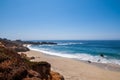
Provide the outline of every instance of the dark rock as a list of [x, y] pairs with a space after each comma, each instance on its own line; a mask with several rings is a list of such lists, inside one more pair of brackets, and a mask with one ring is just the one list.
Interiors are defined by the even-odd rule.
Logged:
[[25, 78], [22, 80], [42, 80], [42, 79], [35, 77], [31, 77], [33, 78]]
[[30, 59], [35, 59], [35, 57], [30, 57]]
[[57, 45], [57, 43], [49, 42], [42, 42], [40, 43], [41, 45], [45, 44], [56, 45]]
[[57, 43], [51, 42], [39, 42], [27, 41], [23, 41], [24, 44], [28, 44], [39, 45], [57, 45]]
[[0, 42], [6, 47], [12, 49], [17, 52], [25, 52], [30, 50], [28, 48], [23, 46], [23, 42], [20, 40], [13, 41], [5, 39], [0, 39]]
[[28, 73], [27, 77], [28, 76], [30, 78], [35, 77], [39, 77], [40, 78], [41, 77], [39, 73], [35, 71], [31, 70], [29, 70]]
[[104, 54], [100, 54], [101, 57], [104, 57]]
[[12, 48], [16, 50], [14, 51], [21, 52], [25, 52], [30, 50], [26, 47], [22, 47], [24, 46], [20, 47]]
[[88, 61], [88, 63], [91, 63], [91, 61]]
[[17, 68], [19, 69], [15, 71], [12, 78], [14, 80], [21, 80], [26, 77], [28, 73], [27, 70], [28, 69], [25, 69], [21, 67], [22, 68]]
[[51, 69], [50, 71], [51, 66], [48, 62], [42, 61], [37, 63], [33, 65], [32, 64], [32, 69], [38, 72], [39, 74], [40, 72], [41, 78], [42, 79], [48, 80], [48, 78], [52, 78], [50, 74]]

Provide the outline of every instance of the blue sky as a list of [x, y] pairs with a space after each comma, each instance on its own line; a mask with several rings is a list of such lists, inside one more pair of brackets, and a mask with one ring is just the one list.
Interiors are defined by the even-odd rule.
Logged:
[[38, 39], [41, 40], [89, 40], [110, 40], [108, 39], [120, 40], [120, 0], [0, 0], [0, 37], [4, 38], [15, 39], [34, 40]]

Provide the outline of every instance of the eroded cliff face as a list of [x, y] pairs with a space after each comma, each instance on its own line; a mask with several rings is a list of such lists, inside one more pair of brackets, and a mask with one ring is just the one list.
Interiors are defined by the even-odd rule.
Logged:
[[0, 43], [0, 80], [64, 80], [63, 76], [56, 72], [52, 71], [51, 72], [51, 67], [50, 63], [44, 61], [38, 62], [31, 62], [25, 58], [23, 58], [18, 54], [17, 53], [14, 49], [9, 48], [1, 42]]

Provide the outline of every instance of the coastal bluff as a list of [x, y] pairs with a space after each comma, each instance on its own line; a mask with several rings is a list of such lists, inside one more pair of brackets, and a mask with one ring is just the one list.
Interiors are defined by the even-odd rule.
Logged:
[[25, 52], [30, 50], [25, 46], [22, 45], [26, 44], [37, 45], [57, 45], [57, 43], [51, 42], [46, 42], [42, 41], [42, 42], [33, 41], [29, 41], [15, 40], [11, 41], [13, 40], [9, 40], [5, 38], [4, 39], [0, 38], [0, 42], [5, 46], [8, 48], [15, 50], [17, 52]]
[[28, 51], [30, 50], [26, 47], [24, 47], [22, 42], [18, 42], [12, 41], [5, 39], [1, 39], [0, 37], [0, 80], [64, 80], [64, 77], [62, 75], [57, 72], [52, 71], [51, 68], [51, 64], [45, 61], [33, 62], [29, 61], [29, 59], [22, 57], [16, 52], [21, 52]]

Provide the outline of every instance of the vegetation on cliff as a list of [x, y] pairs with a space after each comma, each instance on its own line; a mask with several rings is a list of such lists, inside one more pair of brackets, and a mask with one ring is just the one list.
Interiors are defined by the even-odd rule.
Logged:
[[[0, 80], [64, 80], [63, 76], [56, 72], [51, 71], [51, 64], [47, 62], [43, 61], [39, 62], [30, 62], [27, 58], [23, 57], [20, 56], [22, 55], [17, 54], [16, 49], [17, 48], [20, 46], [23, 47], [23, 46], [19, 44], [17, 46], [16, 43], [14, 43], [10, 41], [6, 40], [0, 40]], [[14, 46], [16, 46], [16, 48], [11, 48]]]

